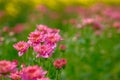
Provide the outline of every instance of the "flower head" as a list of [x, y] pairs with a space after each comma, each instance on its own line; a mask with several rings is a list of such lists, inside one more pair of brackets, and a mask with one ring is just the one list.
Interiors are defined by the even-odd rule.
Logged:
[[7, 74], [11, 72], [14, 72], [16, 70], [17, 64], [15, 62], [11, 62], [6, 60], [2, 60], [1, 62], [0, 60], [0, 74], [4, 74], [3, 75]]
[[39, 57], [47, 58], [51, 56], [53, 52], [54, 48], [53, 46], [49, 45], [45, 44], [47, 45], [43, 44], [45, 45], [39, 45], [34, 47], [34, 51], [38, 53], [36, 57], [38, 58]]
[[59, 59], [55, 60], [53, 64], [57, 69], [61, 69], [63, 67], [67, 64], [67, 60], [63, 58], [64, 59]]
[[21, 78], [20, 74], [18, 73], [20, 72], [13, 72], [15, 73], [10, 73], [10, 76], [9, 77], [13, 80], [20, 80]]
[[42, 32], [40, 32], [36, 30], [36, 31], [30, 33], [28, 39], [29, 39], [28, 43], [33, 46], [37, 44], [40, 44], [40, 42], [43, 42], [43, 35], [40, 33]]
[[29, 47], [27, 42], [21, 41], [17, 43], [12, 46], [18, 51], [19, 51], [18, 55], [19, 53], [19, 56], [21, 56], [26, 52]]
[[45, 71], [42, 69], [43, 68], [36, 65], [34, 66], [29, 66], [22, 69], [20, 73], [21, 75], [22, 80], [34, 80], [35, 79], [36, 80], [38, 78], [44, 78], [47, 72], [48, 71]]
[[61, 44], [59, 47], [61, 51], [62, 49], [62, 51], [66, 50], [66, 45]]
[[57, 33], [56, 34], [52, 33], [50, 34], [48, 34], [45, 40], [46, 43], [49, 44], [55, 44], [61, 40], [62, 40], [61, 36]]

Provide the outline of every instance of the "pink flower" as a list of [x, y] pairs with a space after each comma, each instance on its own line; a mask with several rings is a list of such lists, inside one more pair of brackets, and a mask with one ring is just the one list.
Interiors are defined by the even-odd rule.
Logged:
[[45, 5], [41, 5], [36, 8], [41, 12], [44, 13], [48, 12], [47, 11], [47, 7]]
[[24, 29], [24, 25], [22, 24], [17, 24], [13, 29], [12, 31], [15, 33], [19, 33], [23, 31]]
[[36, 79], [39, 80], [51, 80], [48, 78], [38, 78], [40, 79]]
[[7, 74], [11, 72], [14, 72], [15, 71], [17, 66], [15, 62], [11, 62], [6, 60], [2, 60], [1, 62], [0, 60], [0, 74], [6, 75]]
[[17, 43], [12, 46], [18, 51], [19, 51], [18, 55], [19, 53], [19, 56], [21, 56], [27, 51], [29, 47], [27, 42], [21, 41]]
[[48, 28], [48, 26], [41, 24], [39, 25], [37, 25], [37, 30], [43, 33], [44, 34], [48, 33], [48, 32], [52, 29]]
[[64, 51], [65, 49], [66, 51], [66, 46], [62, 44], [59, 46], [60, 50]]
[[40, 79], [45, 77], [45, 76], [47, 72], [48, 71], [45, 71], [41, 68], [43, 67], [40, 67], [36, 65], [37, 66], [30, 66], [22, 69], [20, 73], [22, 80], [36, 80], [37, 78], [41, 78]]
[[64, 59], [59, 59], [55, 60], [53, 64], [55, 67], [55, 68], [60, 69], [66, 65], [67, 64], [67, 60], [63, 58]]
[[47, 58], [51, 56], [55, 47], [52, 45], [53, 46], [49, 45], [46, 44], [47, 45], [43, 44], [45, 45], [39, 45], [34, 47], [34, 51], [38, 53], [36, 57], [39, 58], [40, 57]]
[[93, 18], [86, 18], [82, 20], [82, 24], [85, 25], [91, 24], [95, 21], [94, 20]]
[[119, 29], [120, 27], [120, 22], [115, 22], [114, 24], [113, 22], [113, 27], [117, 29]]
[[59, 33], [61, 31], [58, 29], [51, 29], [50, 33]]
[[47, 44], [54, 44], [60, 41], [61, 40], [62, 40], [61, 36], [57, 33], [56, 34], [52, 33], [51, 34], [47, 34], [45, 41]]
[[43, 35], [40, 33], [42, 32], [40, 32], [36, 30], [36, 31], [30, 33], [28, 39], [29, 39], [28, 43], [33, 46], [38, 45], [36, 44], [40, 44], [40, 42], [43, 42]]
[[13, 80], [21, 80], [21, 76], [20, 76], [19, 72], [13, 72], [15, 73], [10, 73], [10, 76], [9, 77]]
[[59, 33], [61, 31], [58, 29], [54, 29], [48, 28], [48, 26], [41, 24], [39, 25], [37, 25], [37, 30], [44, 34], [53, 33]]
[[7, 26], [4, 26], [2, 30], [4, 32], [9, 32], [10, 30], [11, 29]]
[[102, 26], [103, 25], [98, 22], [93, 22], [93, 29], [96, 30], [103, 30], [104, 27]]

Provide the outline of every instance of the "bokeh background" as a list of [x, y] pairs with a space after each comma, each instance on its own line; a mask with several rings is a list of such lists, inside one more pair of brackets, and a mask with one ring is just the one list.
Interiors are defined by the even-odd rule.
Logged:
[[[61, 36], [62, 36], [64, 40], [59, 43], [57, 48], [53, 57], [58, 58], [66, 58], [68, 62], [64, 70], [62, 71], [61, 75], [61, 80], [115, 80], [120, 80], [120, 0], [0, 0], [0, 60], [6, 59], [8, 60], [12, 60], [17, 59], [21, 64], [23, 60], [19, 57], [18, 56], [17, 51], [13, 48], [13, 44], [21, 40], [27, 40], [27, 38], [28, 34], [36, 28], [36, 25], [40, 24], [44, 24], [52, 28], [57, 28], [61, 30]], [[65, 50], [60, 52], [59, 47], [60, 43], [66, 46]], [[49, 76], [52, 79], [54, 76], [54, 69]], [[30, 61], [23, 61], [26, 63], [30, 63]]]

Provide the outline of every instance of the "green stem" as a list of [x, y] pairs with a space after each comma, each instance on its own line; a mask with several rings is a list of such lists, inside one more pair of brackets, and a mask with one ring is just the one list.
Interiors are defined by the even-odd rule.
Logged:
[[60, 80], [60, 70], [56, 70], [56, 80]]

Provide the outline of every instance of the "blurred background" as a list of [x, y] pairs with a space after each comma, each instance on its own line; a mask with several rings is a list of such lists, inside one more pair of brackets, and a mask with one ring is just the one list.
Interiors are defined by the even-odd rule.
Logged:
[[[63, 41], [59, 43], [54, 55], [52, 56], [55, 58], [65, 58], [68, 60], [68, 64], [64, 70], [61, 74], [61, 80], [115, 80], [120, 80], [120, 26], [120, 0], [0, 0], [0, 60], [5, 59], [11, 60], [16, 59], [17, 59], [22, 62], [21, 58], [19, 58], [16, 50], [14, 50], [12, 45], [18, 41], [23, 40], [27, 41], [27, 38], [28, 34], [36, 28], [36, 25], [40, 24], [44, 24], [52, 28], [57, 28], [61, 30], [61, 35], [64, 39]], [[60, 51], [59, 47], [61, 44], [65, 46], [65, 49], [62, 51]], [[49, 76], [51, 79], [55, 76], [53, 75], [54, 76]], [[53, 74], [52, 72], [51, 70], [51, 74]]]

